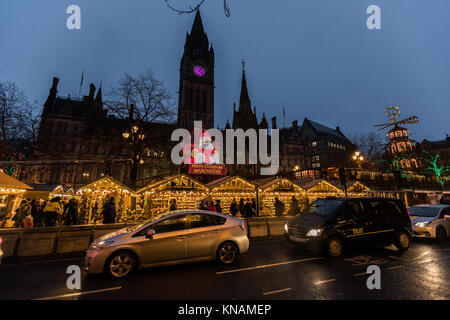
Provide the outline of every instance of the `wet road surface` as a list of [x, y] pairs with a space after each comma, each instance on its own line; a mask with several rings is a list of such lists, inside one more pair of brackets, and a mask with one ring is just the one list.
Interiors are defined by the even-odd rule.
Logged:
[[[100, 275], [88, 275], [82, 273], [81, 290], [68, 290], [66, 283], [68, 276], [67, 267], [71, 265], [82, 265], [82, 259], [70, 259], [36, 263], [0, 265], [0, 299], [173, 299], [180, 300], [239, 299], [450, 299], [450, 240], [442, 245], [430, 240], [415, 240], [407, 252], [401, 253], [393, 247], [348, 251], [343, 258], [337, 260], [313, 256], [297, 249], [281, 240], [273, 241], [252, 241], [249, 254], [242, 256], [235, 265], [224, 267], [214, 262], [198, 263], [139, 270], [125, 279], [116, 280]], [[369, 276], [366, 272], [369, 265], [378, 265], [381, 269], [381, 290], [368, 290], [366, 283]]]

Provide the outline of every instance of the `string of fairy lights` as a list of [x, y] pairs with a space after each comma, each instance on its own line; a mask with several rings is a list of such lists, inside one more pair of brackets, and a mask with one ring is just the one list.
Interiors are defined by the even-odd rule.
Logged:
[[[142, 201], [137, 201], [156, 210], [167, 210], [171, 200], [176, 199], [177, 209], [197, 209], [202, 200], [209, 199], [214, 201], [219, 200], [224, 213], [229, 213], [231, 203], [234, 199], [239, 203], [240, 199], [248, 200], [256, 198], [256, 185], [240, 177], [230, 177], [205, 185], [186, 175], [180, 174], [151, 184], [135, 192], [111, 178], [105, 177], [80, 189], [76, 194], [87, 196], [92, 201], [96, 201], [98, 196], [103, 198], [109, 194], [114, 194], [119, 197], [126, 197], [127, 203], [133, 195]], [[301, 202], [332, 196], [344, 196], [344, 191], [324, 179], [308, 189], [302, 187], [285, 178], [276, 178], [258, 187], [260, 205], [273, 209], [275, 197], [286, 203], [286, 210], [290, 210], [290, 203], [293, 197]], [[349, 196], [366, 196], [369, 188], [356, 181], [348, 190]]]

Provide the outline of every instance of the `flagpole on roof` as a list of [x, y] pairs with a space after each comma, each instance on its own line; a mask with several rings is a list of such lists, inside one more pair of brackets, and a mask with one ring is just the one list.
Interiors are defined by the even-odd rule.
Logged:
[[84, 69], [82, 72], [80, 86], [79, 90], [79, 94], [78, 98], [80, 99], [81, 97], [81, 91], [84, 79]]

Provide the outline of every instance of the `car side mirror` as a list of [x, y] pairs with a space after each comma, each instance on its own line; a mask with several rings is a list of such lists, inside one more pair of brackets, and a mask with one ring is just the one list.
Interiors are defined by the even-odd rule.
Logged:
[[148, 239], [152, 240], [154, 235], [156, 234], [156, 231], [153, 229], [149, 229], [146, 235], [146, 239]]
[[445, 215], [444, 218], [444, 220], [450, 220], [450, 215]]

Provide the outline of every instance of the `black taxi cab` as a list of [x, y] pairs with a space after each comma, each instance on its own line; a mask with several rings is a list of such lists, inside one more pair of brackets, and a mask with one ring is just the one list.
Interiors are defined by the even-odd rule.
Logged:
[[400, 250], [408, 250], [413, 232], [408, 211], [401, 200], [389, 198], [328, 198], [314, 201], [306, 209], [296, 216], [285, 225], [285, 234], [287, 241], [311, 250], [318, 254], [324, 253], [329, 256], [335, 258], [342, 256], [345, 246], [385, 246], [393, 244]]

